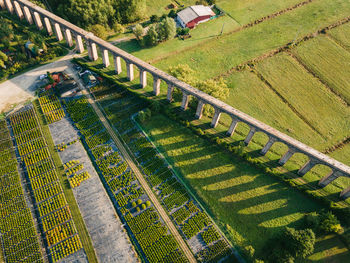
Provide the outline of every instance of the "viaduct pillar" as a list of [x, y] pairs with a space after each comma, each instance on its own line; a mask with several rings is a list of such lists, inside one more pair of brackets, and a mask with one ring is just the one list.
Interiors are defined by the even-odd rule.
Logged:
[[63, 39], [63, 38], [60, 26], [58, 23], [54, 22], [54, 28], [56, 37], [58, 41], [62, 41]]
[[196, 115], [195, 115], [197, 119], [201, 119], [205, 103], [204, 105], [204, 103], [201, 99], [200, 101], [199, 99], [196, 112]]
[[88, 41], [88, 46], [87, 44], [88, 49], [89, 59], [92, 61], [96, 61], [98, 58], [97, 48], [95, 43], [91, 42]]
[[155, 96], [158, 96], [160, 93], [160, 87], [161, 79], [156, 76], [153, 76], [153, 92]]
[[189, 99], [189, 95], [185, 92], [183, 92], [183, 96], [182, 100], [181, 107], [182, 110], [186, 110], [188, 106]]
[[66, 42], [69, 47], [72, 47], [73, 45], [73, 41], [71, 33], [72, 32], [68, 29], [64, 29], [64, 33]]
[[221, 111], [217, 108], [215, 108], [215, 111], [214, 116], [211, 123], [211, 127], [215, 128], [218, 124], [221, 114]]
[[50, 21], [47, 17], [44, 17], [44, 22], [47, 33], [51, 36], [53, 34], [52, 27]]
[[230, 126], [229, 129], [226, 134], [227, 134], [227, 136], [231, 137], [233, 134], [238, 124], [239, 120], [233, 117], [232, 116], [232, 121]]
[[34, 21], [36, 25], [39, 30], [43, 29], [43, 25], [39, 14], [38, 13], [34, 11], [33, 13]]
[[115, 71], [118, 75], [119, 74], [122, 72], [121, 62], [121, 60], [120, 56], [115, 56], [114, 54], [114, 59]]
[[21, 8], [17, 1], [14, 1], [13, 3], [17, 16], [21, 19], [23, 19], [24, 16]]
[[102, 48], [101, 50], [103, 63], [105, 67], [108, 67], [110, 64], [108, 51], [109, 50], [105, 49]]
[[14, 10], [12, 3], [10, 0], [5, 0], [5, 3], [6, 7], [11, 14], [13, 14]]
[[134, 78], [134, 71], [133, 64], [130, 62], [126, 62], [127, 73], [127, 77], [129, 81], [132, 81]]
[[267, 155], [266, 154], [270, 149], [272, 146], [276, 141], [276, 139], [272, 137], [269, 137], [269, 139], [265, 146], [264, 147], [261, 151], [262, 156], [263, 155]]
[[147, 85], [147, 71], [141, 68], [140, 69], [140, 84], [141, 88], [145, 88]]
[[296, 152], [295, 149], [291, 148], [288, 149], [288, 150], [281, 158], [278, 162], [279, 164], [283, 166], [294, 154]]
[[249, 144], [253, 137], [256, 131], [255, 127], [251, 127], [249, 132], [247, 136], [244, 141], [244, 142], [246, 146], [249, 145]]
[[170, 83], [168, 83], [167, 95], [167, 99], [170, 103], [172, 100], [172, 95], [174, 90], [174, 86]]
[[75, 39], [76, 41], [76, 45], [77, 49], [80, 54], [84, 52], [84, 47], [82, 37], [80, 35], [76, 35]]
[[33, 24], [33, 21], [32, 16], [28, 8], [29, 7], [24, 6], [23, 9], [24, 14], [26, 19], [29, 24]]
[[328, 185], [330, 183], [336, 179], [341, 176], [343, 176], [343, 174], [341, 172], [332, 170], [329, 174], [321, 179], [318, 184], [320, 187], [324, 187]]
[[318, 163], [311, 159], [306, 163], [305, 163], [303, 167], [299, 169], [298, 174], [302, 176], [304, 175], [314, 167], [314, 166]]

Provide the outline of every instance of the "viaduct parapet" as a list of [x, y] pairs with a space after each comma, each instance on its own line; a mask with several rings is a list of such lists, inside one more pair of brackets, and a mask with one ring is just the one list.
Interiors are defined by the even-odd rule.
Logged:
[[[164, 72], [124, 51], [84, 30], [40, 7], [26, 0], [0, 0], [0, 7], [7, 10], [11, 13], [16, 13], [20, 19], [26, 19], [29, 24], [35, 23], [39, 30], [45, 28], [48, 34], [55, 34], [59, 41], [65, 40], [68, 46], [72, 47], [75, 43], [78, 52], [83, 53], [86, 46], [90, 60], [94, 61], [98, 59], [98, 53], [97, 48], [100, 49], [104, 66], [106, 67], [110, 66], [109, 53], [113, 55], [116, 75], [122, 73], [121, 58], [126, 62], [127, 76], [131, 82], [134, 78], [134, 67], [138, 68], [140, 77], [140, 85], [144, 88], [147, 84], [147, 72], [153, 76], [153, 91], [155, 95], [160, 95], [160, 84], [162, 80], [168, 85], [167, 96], [168, 101], [172, 102], [172, 95], [175, 88], [181, 91], [183, 95], [181, 107], [184, 111], [187, 109], [190, 96], [195, 97], [198, 101], [196, 116], [199, 120], [202, 116], [202, 112], [205, 104], [209, 104], [215, 109], [215, 113], [211, 123], [211, 127], [217, 127], [221, 114], [227, 114], [233, 119], [227, 133], [228, 136], [232, 136], [238, 123], [243, 122], [251, 128], [244, 142], [247, 146], [252, 139], [255, 133], [262, 132], [268, 136], [268, 141], [261, 151], [262, 156], [268, 152], [274, 143], [281, 142], [287, 146], [288, 150], [279, 161], [279, 165], [284, 165], [295, 153], [302, 153], [308, 157], [308, 161], [299, 169], [298, 174], [302, 176], [312, 169], [315, 165], [323, 165], [331, 168], [331, 172], [319, 181], [319, 186], [324, 187], [339, 177], [343, 176], [350, 177], [350, 167], [308, 146], [273, 128], [240, 111], [217, 99], [187, 84]], [[340, 192], [340, 197], [344, 199], [350, 197], [350, 187]]]

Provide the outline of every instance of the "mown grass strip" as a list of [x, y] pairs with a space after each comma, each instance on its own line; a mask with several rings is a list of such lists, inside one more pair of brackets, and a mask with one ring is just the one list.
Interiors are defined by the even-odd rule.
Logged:
[[54, 144], [50, 132], [48, 125], [46, 123], [43, 113], [41, 112], [38, 100], [34, 100], [33, 104], [37, 114], [39, 122], [47, 143], [49, 151], [56, 167], [56, 170], [67, 201], [69, 205], [71, 213], [81, 241], [89, 262], [98, 262], [92, 242], [79, 209], [78, 205], [76, 201], [72, 190], [70, 187], [68, 180], [65, 176], [63, 165], [60, 158], [58, 154], [54, 149]]

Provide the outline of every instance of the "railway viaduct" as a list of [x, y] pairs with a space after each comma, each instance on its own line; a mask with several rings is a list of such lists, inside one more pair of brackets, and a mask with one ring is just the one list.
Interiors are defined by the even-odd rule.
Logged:
[[[71, 48], [74, 44], [74, 38], [77, 51], [83, 54], [85, 46], [88, 50], [89, 58], [94, 61], [98, 59], [98, 53], [97, 48], [99, 48], [101, 53], [104, 66], [106, 67], [110, 66], [109, 53], [113, 55], [116, 75], [122, 72], [121, 59], [125, 61], [127, 72], [127, 77], [131, 82], [134, 78], [134, 67], [137, 67], [140, 73], [140, 85], [144, 88], [147, 84], [147, 72], [153, 76], [153, 91], [155, 95], [159, 95], [160, 91], [160, 84], [162, 80], [168, 85], [167, 98], [170, 103], [172, 100], [172, 95], [175, 88], [182, 92], [182, 99], [181, 108], [186, 111], [190, 96], [195, 97], [198, 101], [196, 116], [199, 120], [201, 118], [204, 105], [209, 104], [216, 110], [210, 126], [217, 127], [220, 117], [224, 113], [232, 117], [232, 122], [227, 132], [227, 136], [232, 136], [239, 122], [243, 122], [249, 126], [250, 130], [244, 141], [247, 146], [256, 132], [262, 132], [268, 136], [268, 141], [261, 151], [262, 156], [268, 152], [274, 143], [279, 142], [284, 144], [289, 148], [279, 161], [279, 165], [284, 165], [294, 154], [301, 153], [308, 157], [308, 161], [298, 170], [298, 175], [303, 176], [316, 165], [324, 165], [331, 168], [331, 172], [319, 181], [319, 186], [324, 187], [339, 177], [343, 176], [350, 177], [350, 167], [324, 154], [259, 121], [248, 115], [211, 96], [183, 82], [122, 50], [107, 42], [57, 16], [52, 13], [37, 6], [27, 0], [0, 0], [0, 7], [7, 10], [11, 13], [16, 13], [20, 19], [25, 18], [29, 24], [35, 23], [38, 29], [46, 29], [47, 33], [51, 35], [54, 33], [59, 41], [65, 40]], [[340, 197], [344, 199], [350, 197], [350, 187], [340, 192]]]

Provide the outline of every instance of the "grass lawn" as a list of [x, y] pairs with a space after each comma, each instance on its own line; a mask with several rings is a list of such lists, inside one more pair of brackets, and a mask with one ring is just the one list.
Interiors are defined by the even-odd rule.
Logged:
[[173, 162], [188, 183], [209, 208], [219, 223], [229, 234], [229, 238], [240, 245], [247, 244], [252, 244], [259, 252], [264, 243], [262, 236], [267, 238], [277, 233], [285, 226], [295, 226], [302, 217], [304, 213], [317, 210], [319, 206], [295, 190], [282, 183], [277, 179], [260, 172], [251, 165], [241, 161], [194, 135], [187, 129], [169, 120], [163, 116], [159, 115], [151, 119], [144, 127], [165, 153], [169, 160]]
[[[147, 0], [146, 3], [146, 10], [147, 16], [156, 15], [160, 16], [164, 14], [168, 14], [169, 13], [171, 9], [167, 9], [170, 4], [173, 4], [177, 6], [177, 8], [181, 8], [175, 1], [167, 0]], [[185, 7], [192, 5], [193, 5], [197, 2], [194, 0], [178, 0], [176, 1]], [[175, 11], [178, 9], [174, 9]]]
[[287, 8], [304, 1], [300, 0], [277, 0], [273, 1], [269, 0], [240, 0], [236, 1], [228, 0], [219, 0], [215, 3], [228, 14], [241, 24], [246, 24], [257, 19], [277, 12], [286, 8]]
[[75, 225], [79, 235], [82, 244], [86, 254], [89, 262], [98, 262], [97, 260], [92, 242], [82, 217], [77, 203], [75, 199], [74, 195], [64, 171], [63, 165], [59, 156], [53, 147], [55, 146], [52, 139], [48, 125], [46, 123], [45, 118], [40, 109], [39, 103], [37, 99], [33, 104], [37, 114], [42, 131], [48, 145], [49, 150], [52, 158], [56, 167], [56, 171], [71, 212], [73, 219]]
[[316, 241], [314, 253], [310, 256], [309, 255], [308, 260], [311, 262], [326, 262], [324, 263], [333, 262], [348, 262], [349, 256], [349, 251], [341, 240], [336, 235], [330, 234], [332, 235], [328, 235], [321, 237], [317, 238]]
[[[274, 89], [286, 99], [293, 109], [301, 115], [309, 126], [327, 140], [329, 145], [333, 144], [341, 140], [345, 137], [349, 136], [350, 116], [350, 109], [339, 101], [338, 97], [328, 90], [320, 81], [315, 78], [302, 67], [298, 64], [296, 60], [286, 54], [280, 54], [264, 60], [256, 66], [258, 71], [267, 79]], [[322, 149], [320, 143], [318, 148]]]
[[331, 30], [328, 32], [330, 36], [334, 38], [335, 40], [340, 42], [347, 50], [350, 50], [350, 37], [349, 39], [350, 31], [350, 23], [347, 23]]
[[350, 165], [350, 144], [346, 144], [346, 145], [339, 149], [338, 149], [330, 154], [333, 158], [338, 159], [338, 160], [343, 162], [348, 165]]
[[[236, 66], [242, 63], [286, 44], [294, 39], [315, 31], [339, 20], [347, 16], [350, 12], [350, 2], [346, 0], [337, 0], [333, 1], [323, 0], [318, 0], [288, 13], [252, 27], [235, 33], [222, 36], [221, 37], [206, 41], [202, 44], [185, 52], [181, 52], [181, 45], [174, 49], [168, 47], [167, 43], [153, 48], [153, 56], [150, 57], [151, 50], [147, 50], [147, 55], [143, 55], [142, 51], [133, 54], [148, 61], [157, 57], [161, 57], [168, 53], [173, 55], [154, 64], [165, 71], [171, 65], [181, 64], [185, 63], [195, 70], [200, 78], [205, 79], [219, 75]], [[173, 54], [176, 50], [177, 54]]]
[[332, 89], [350, 104], [350, 78], [349, 74], [343, 74], [350, 71], [350, 53], [335, 42], [324, 36], [320, 36], [318, 37], [303, 43], [295, 49], [293, 51], [304, 63], [324, 81], [328, 84], [331, 89]]

